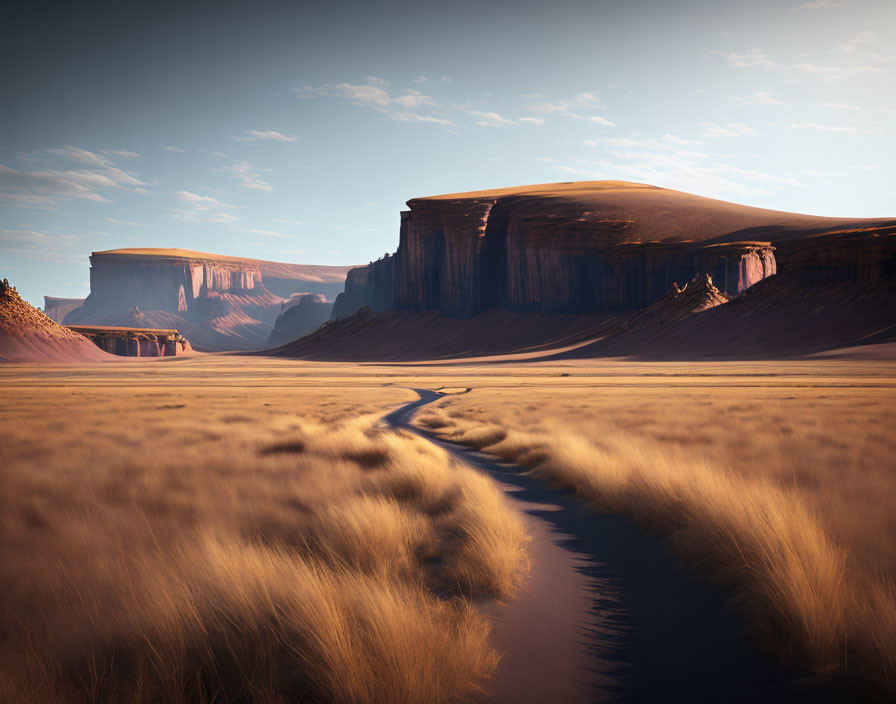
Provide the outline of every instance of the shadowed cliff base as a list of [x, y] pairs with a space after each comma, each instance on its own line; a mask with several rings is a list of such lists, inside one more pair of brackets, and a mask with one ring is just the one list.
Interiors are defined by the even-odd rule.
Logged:
[[611, 314], [524, 314], [493, 308], [473, 318], [462, 320], [444, 317], [437, 311], [390, 311], [378, 313], [365, 309], [345, 319], [330, 322], [312, 334], [281, 347], [260, 352], [265, 355], [326, 360], [381, 361], [395, 361], [467, 359], [481, 356], [512, 355], [523, 358], [536, 358], [591, 341], [602, 334], [622, 318]]
[[850, 354], [868, 357], [896, 357], [896, 281], [891, 278], [870, 283], [804, 284], [778, 275], [763, 281], [727, 303], [717, 299], [711, 308], [693, 310], [689, 301], [662, 300], [645, 310], [583, 315], [521, 314], [494, 308], [466, 321], [446, 318], [435, 312], [390, 311], [376, 314], [366, 310], [344, 320], [329, 323], [311, 335], [263, 354], [310, 359], [389, 361], [445, 360], [493, 356], [496, 361], [623, 357], [659, 360], [716, 359], [773, 359], [826, 353], [847, 348], [862, 348]]

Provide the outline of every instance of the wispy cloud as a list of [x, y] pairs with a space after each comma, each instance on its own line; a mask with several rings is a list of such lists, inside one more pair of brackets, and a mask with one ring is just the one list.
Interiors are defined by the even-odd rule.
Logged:
[[7, 255], [18, 255], [29, 258], [37, 259], [44, 262], [49, 261], [56, 263], [68, 263], [81, 259], [83, 254], [66, 251], [66, 248], [77, 243], [80, 239], [74, 235], [55, 232], [44, 232], [33, 229], [1, 229], [0, 234], [0, 251]]
[[730, 123], [723, 125], [707, 122], [698, 123], [702, 129], [702, 135], [706, 137], [715, 138], [752, 136], [757, 134], [755, 130], [746, 124], [740, 123]]
[[266, 236], [282, 238], [293, 238], [297, 235], [283, 233], [276, 231], [261, 229], [252, 229], [251, 232], [262, 235]]
[[858, 106], [847, 103], [841, 103], [819, 102], [818, 105], [824, 107], [832, 109], [854, 111], [859, 111], [863, 109]]
[[409, 90], [403, 95], [393, 98], [391, 102], [405, 108], [417, 108], [434, 106], [435, 104], [431, 97], [414, 90]]
[[254, 171], [254, 166], [250, 163], [246, 161], [238, 161], [228, 166], [221, 167], [220, 170], [231, 174], [238, 179], [242, 187], [257, 190], [261, 190], [270, 192], [274, 190], [272, 186], [260, 178], [259, 174]]
[[211, 196], [204, 196], [188, 191], [179, 191], [174, 193], [174, 196], [180, 199], [181, 201], [197, 210], [207, 210], [215, 208], [230, 207]]
[[24, 207], [51, 208], [60, 201], [71, 199], [81, 199], [99, 202], [110, 201], [100, 192], [106, 190], [125, 190], [144, 195], [146, 190], [138, 187], [145, 185], [140, 179], [116, 166], [107, 154], [89, 151], [78, 147], [65, 146], [48, 149], [47, 153], [72, 161], [85, 168], [65, 169], [45, 169], [33, 171], [22, 171], [0, 164], [0, 200]]
[[821, 79], [831, 81], [839, 81], [852, 78], [858, 75], [872, 73], [884, 73], [888, 71], [878, 66], [868, 65], [851, 65], [847, 66], [829, 65], [822, 65], [805, 62], [793, 65], [793, 68], [801, 72], [816, 76]]
[[789, 8], [792, 10], [818, 10], [822, 9], [843, 7], [847, 4], [846, 0], [812, 0], [801, 5]]
[[184, 148], [179, 147], [170, 145], [160, 145], [159, 149], [172, 153], [185, 154], [188, 150]]
[[834, 133], [859, 133], [861, 130], [855, 127], [849, 126], [827, 125], [815, 123], [795, 123], [787, 125], [787, 129], [811, 130]]
[[869, 30], [858, 33], [848, 40], [844, 42], [837, 44], [835, 48], [841, 51], [850, 52], [856, 51], [858, 48], [875, 43], [879, 37], [877, 33]]
[[290, 134], [286, 134], [272, 130], [248, 130], [244, 135], [233, 138], [239, 141], [252, 142], [262, 140], [285, 142], [293, 142], [298, 140], [297, 136]]
[[753, 67], [774, 68], [778, 66], [765, 52], [760, 49], [751, 49], [743, 53], [730, 52], [726, 55], [730, 65], [740, 68]]
[[500, 127], [517, 123], [513, 120], [505, 117], [496, 112], [486, 112], [474, 110], [465, 110], [471, 115], [476, 116], [475, 124], [482, 126]]
[[733, 96], [734, 100], [740, 104], [749, 105], [772, 105], [777, 106], [786, 104], [786, 102], [775, 97], [769, 91], [758, 91], [746, 96]]
[[454, 122], [447, 118], [432, 116], [422, 115], [415, 113], [397, 112], [392, 114], [392, 118], [399, 121], [410, 122], [420, 122], [438, 124], [446, 126], [453, 126]]
[[204, 222], [226, 224], [237, 221], [238, 217], [223, 211], [234, 207], [211, 196], [204, 196], [191, 191], [177, 191], [173, 195], [183, 203], [186, 208], [174, 209], [171, 214], [178, 219], [193, 222]]
[[124, 158], [136, 158], [140, 156], [140, 154], [136, 152], [128, 150], [117, 150], [113, 149], [111, 150], [103, 150], [103, 153], [112, 155]]

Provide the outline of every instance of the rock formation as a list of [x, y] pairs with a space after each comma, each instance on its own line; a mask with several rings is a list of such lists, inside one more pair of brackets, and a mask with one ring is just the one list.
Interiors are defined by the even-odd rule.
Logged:
[[[294, 356], [339, 359], [424, 359], [465, 354], [526, 354], [537, 346], [562, 348], [590, 333], [595, 340], [578, 346], [575, 354], [668, 357], [802, 354], [896, 337], [896, 220], [825, 218], [747, 207], [639, 184], [615, 182], [586, 182], [536, 186], [411, 199], [402, 215], [397, 253], [351, 271], [334, 308], [333, 322], [276, 353]], [[667, 295], [674, 282], [689, 282], [684, 289]]]
[[[160, 357], [181, 356], [192, 353], [192, 348], [188, 340], [175, 329], [141, 328], [137, 327], [65, 326], [71, 330], [87, 338], [103, 351], [119, 356], [138, 357]], [[139, 309], [135, 309], [133, 317], [139, 319], [140, 313]]]
[[[688, 281], [697, 273], [707, 272], [723, 293], [736, 295], [777, 272], [782, 245], [788, 255], [802, 250], [807, 238], [854, 228], [857, 221], [809, 216], [741, 206], [641, 184], [607, 181], [555, 184], [411, 199], [402, 215], [397, 253], [350, 273], [345, 293], [337, 300], [333, 317], [344, 317], [365, 304], [377, 311], [393, 309], [436, 310], [449, 317], [471, 317], [495, 305], [519, 312], [576, 313], [644, 308], [665, 295], [673, 281]], [[887, 222], [864, 221], [863, 228], [885, 227]]]
[[92, 253], [90, 276], [91, 293], [82, 306], [70, 312], [65, 318], [66, 324], [116, 326], [129, 325], [128, 314], [135, 306], [144, 311], [145, 319], [139, 327], [177, 328], [196, 345], [207, 349], [250, 349], [263, 347], [283, 305], [293, 293], [301, 291], [333, 296], [341, 289], [349, 267], [285, 264], [173, 249], [124, 249]]
[[114, 359], [100, 350], [84, 337], [60, 325], [42, 312], [22, 299], [14, 288], [4, 279], [0, 284], [0, 362], [93, 362]]
[[66, 315], [73, 310], [83, 305], [85, 299], [81, 298], [62, 298], [58, 297], [44, 296], [44, 313], [57, 322], [62, 323]]
[[697, 275], [683, 287], [679, 287], [677, 282], [673, 282], [672, 289], [662, 298], [650, 306], [623, 321], [620, 330], [628, 332], [673, 324], [694, 314], [729, 302], [731, 297], [721, 292], [714, 284], [709, 274], [704, 273]]
[[293, 295], [282, 307], [282, 312], [276, 319], [274, 328], [267, 341], [267, 347], [275, 347], [289, 343], [308, 333], [312, 332], [329, 319], [334, 306], [321, 294], [307, 293]]

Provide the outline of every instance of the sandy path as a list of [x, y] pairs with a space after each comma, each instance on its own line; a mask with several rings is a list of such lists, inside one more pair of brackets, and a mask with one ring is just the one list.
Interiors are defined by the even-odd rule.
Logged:
[[495, 624], [493, 639], [503, 656], [490, 687], [488, 701], [506, 704], [618, 701], [661, 702], [770, 702], [823, 701], [826, 697], [808, 682], [781, 671], [740, 637], [743, 626], [726, 605], [722, 591], [701, 584], [683, 570], [658, 539], [642, 534], [625, 518], [598, 514], [570, 495], [527, 474], [522, 467], [499, 462], [481, 453], [436, 439], [409, 424], [417, 409], [442, 397], [438, 392], [414, 389], [421, 397], [384, 417], [386, 424], [416, 433], [497, 480], [513, 508], [522, 514], [532, 539], [528, 547], [532, 570], [519, 593], [507, 603], [488, 606]]

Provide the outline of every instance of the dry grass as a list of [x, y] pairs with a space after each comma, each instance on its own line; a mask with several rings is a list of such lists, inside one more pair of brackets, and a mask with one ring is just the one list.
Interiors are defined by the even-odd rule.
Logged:
[[602, 509], [631, 516], [648, 529], [667, 535], [682, 557], [732, 589], [756, 634], [786, 661], [811, 671], [846, 670], [890, 697], [896, 690], [896, 515], [896, 456], [896, 426], [887, 422], [896, 408], [893, 383], [880, 385], [867, 378], [783, 379], [776, 374], [765, 379], [631, 378], [600, 388], [483, 389], [447, 400], [420, 415], [419, 424], [448, 439], [476, 447], [525, 466], [576, 491]]
[[472, 597], [509, 595], [520, 575], [525, 537], [519, 520], [504, 505], [500, 492], [487, 480], [415, 436], [382, 431], [373, 422], [385, 408], [415, 398], [402, 389], [296, 389], [237, 372], [233, 364], [203, 367], [201, 360], [186, 366], [164, 364], [123, 365], [53, 379], [53, 371], [15, 377], [5, 390], [0, 416], [0, 647], [0, 700], [8, 702], [444, 702], [472, 696], [498, 659], [488, 642], [488, 623], [472, 603]]

